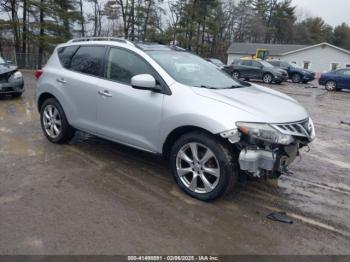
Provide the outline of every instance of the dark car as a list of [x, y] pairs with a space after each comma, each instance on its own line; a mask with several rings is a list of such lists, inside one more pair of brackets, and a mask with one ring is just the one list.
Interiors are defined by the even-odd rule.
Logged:
[[319, 79], [319, 84], [325, 86], [326, 90], [330, 91], [334, 91], [342, 89], [350, 89], [350, 68], [343, 68], [345, 69], [340, 69], [326, 73], [321, 75]]
[[12, 65], [1, 57], [0, 58], [0, 95], [3, 94], [9, 94], [15, 97], [17, 97], [21, 96], [24, 90], [24, 84], [23, 77], [21, 73], [15, 65]]
[[283, 69], [287, 71], [289, 76], [289, 79], [291, 79], [293, 83], [301, 83], [301, 82], [305, 84], [315, 79], [315, 73], [309, 70], [304, 69], [290, 63], [284, 61], [272, 60], [273, 61], [268, 61], [271, 65], [275, 66], [275, 67]]
[[232, 76], [238, 79], [243, 78], [246, 80], [254, 79], [263, 80], [263, 82], [269, 84], [273, 82], [276, 83], [280, 83], [288, 79], [288, 74], [285, 70], [276, 68], [267, 62], [262, 60], [255, 60], [244, 59], [238, 60], [234, 62], [233, 67], [233, 71]]

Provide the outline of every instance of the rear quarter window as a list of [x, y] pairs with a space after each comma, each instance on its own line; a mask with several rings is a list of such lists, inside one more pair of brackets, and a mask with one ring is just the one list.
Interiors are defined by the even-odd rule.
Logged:
[[58, 49], [58, 56], [61, 63], [63, 67], [68, 68], [69, 68], [71, 60], [76, 51], [78, 50], [79, 46], [66, 46], [68, 47], [63, 47]]
[[103, 71], [104, 66], [105, 46], [81, 46], [76, 52], [72, 58], [69, 68], [71, 70], [94, 76], [103, 77], [104, 69]]

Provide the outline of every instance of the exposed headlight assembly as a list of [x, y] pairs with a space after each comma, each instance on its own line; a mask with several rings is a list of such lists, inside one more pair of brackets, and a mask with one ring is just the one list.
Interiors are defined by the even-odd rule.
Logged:
[[269, 125], [268, 124], [252, 123], [241, 122], [237, 122], [236, 124], [238, 128], [243, 134], [258, 140], [260, 140], [268, 142], [274, 144], [288, 145], [292, 143], [295, 139], [290, 135], [283, 134]]

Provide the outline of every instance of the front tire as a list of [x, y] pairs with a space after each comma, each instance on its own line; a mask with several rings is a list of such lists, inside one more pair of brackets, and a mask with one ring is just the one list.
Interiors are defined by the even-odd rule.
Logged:
[[226, 193], [236, 184], [238, 176], [237, 160], [227, 144], [206, 133], [198, 131], [186, 134], [179, 138], [172, 148], [170, 156], [170, 164], [174, 178], [179, 187], [189, 195], [203, 201], [211, 201], [216, 199]]
[[300, 74], [296, 73], [297, 74], [293, 74], [292, 77], [292, 82], [295, 83], [300, 83], [301, 82], [301, 78], [302, 78]]
[[263, 75], [263, 79], [262, 79], [265, 84], [271, 84], [273, 80], [273, 78], [272, 74], [268, 73], [267, 73]]
[[331, 80], [329, 81], [327, 81], [325, 87], [327, 91], [336, 91], [337, 89], [337, 83], [335, 81]]
[[63, 108], [57, 100], [53, 98], [48, 98], [50, 99], [45, 100], [41, 107], [40, 114], [41, 126], [44, 133], [48, 140], [53, 143], [60, 144], [67, 142], [74, 136], [74, 130], [69, 124], [65, 115]]

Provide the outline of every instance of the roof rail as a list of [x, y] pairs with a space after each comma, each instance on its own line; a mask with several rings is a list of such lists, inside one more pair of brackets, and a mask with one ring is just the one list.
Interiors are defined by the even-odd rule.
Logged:
[[79, 42], [90, 41], [115, 41], [117, 42], [129, 44], [134, 46], [134, 44], [133, 43], [129, 41], [124, 38], [114, 37], [83, 37], [81, 38], [76, 38], [68, 41], [67, 43]]

